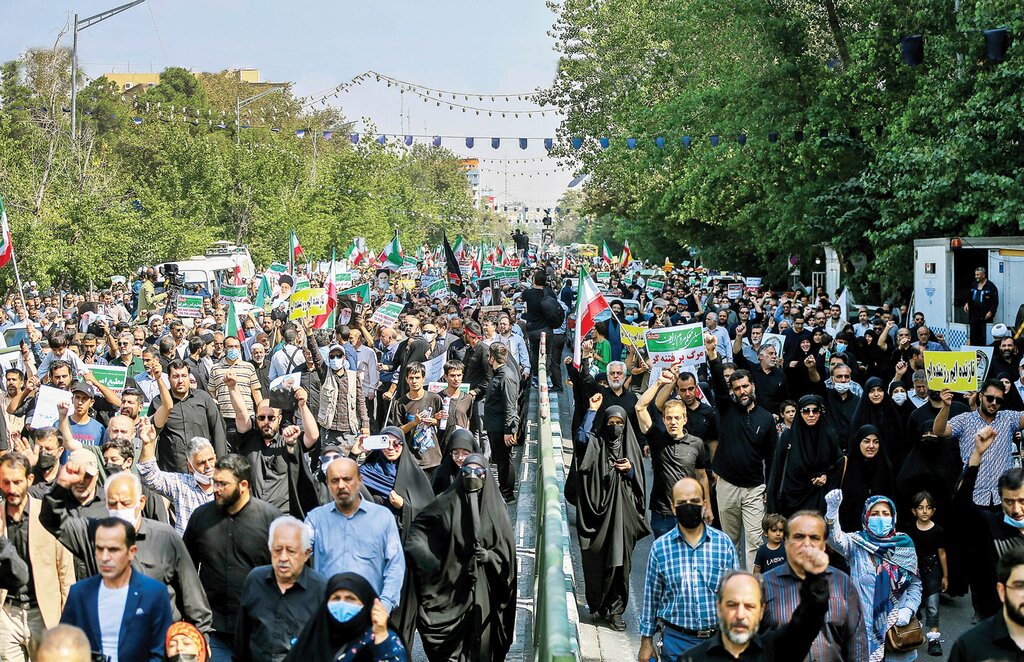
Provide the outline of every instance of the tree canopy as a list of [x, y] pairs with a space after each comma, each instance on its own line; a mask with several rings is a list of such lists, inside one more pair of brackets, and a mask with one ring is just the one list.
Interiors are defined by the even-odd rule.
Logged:
[[[561, 57], [555, 82], [543, 97], [563, 111], [558, 156], [574, 157], [590, 176], [584, 187], [584, 210], [593, 216], [588, 239], [628, 239], [635, 254], [683, 259], [697, 246], [706, 263], [783, 280], [789, 254], [808, 256], [826, 242], [836, 247], [851, 283], [873, 294], [905, 290], [911, 280], [913, 239], [934, 236], [1012, 235], [1024, 228], [1024, 166], [1021, 82], [1024, 70], [1020, 44], [1012, 43], [1003, 63], [986, 60], [982, 30], [1005, 26], [1015, 35], [1024, 23], [1018, 3], [1007, 0], [981, 0], [954, 14], [953, 2], [928, 0], [910, 5], [869, 0], [775, 0], [723, 3], [710, 0], [567, 0], [551, 7], [559, 14], [553, 31]], [[912, 34], [924, 34], [924, 64], [912, 68], [900, 60], [900, 38]], [[578, 151], [569, 145], [572, 137], [586, 138]], [[610, 137], [607, 150], [598, 145], [598, 137]], [[626, 138], [636, 138], [636, 149], [627, 149]]]
[[[243, 114], [240, 144], [235, 144], [234, 102], [267, 89], [239, 82], [233, 73], [195, 75], [178, 67], [164, 71], [159, 84], [134, 97], [123, 97], [102, 77], [79, 91], [80, 135], [76, 144], [71, 141], [69, 115], [70, 61], [65, 50], [31, 50], [22, 58], [0, 66], [0, 194], [6, 207], [22, 278], [49, 284], [81, 287], [104, 284], [110, 275], [129, 273], [141, 266], [198, 254], [214, 240], [225, 239], [248, 245], [257, 264], [286, 256], [289, 231], [294, 229], [312, 259], [326, 259], [334, 247], [343, 252], [354, 236], [364, 236], [371, 246], [382, 246], [399, 228], [406, 248], [439, 241], [442, 231], [475, 239], [496, 221], [475, 209], [459, 156], [444, 149], [415, 144], [411, 149], [369, 141], [351, 144], [343, 116], [335, 109], [309, 110], [287, 91], [262, 97]], [[323, 140], [324, 130], [338, 131], [333, 140]], [[2, 271], [0, 281], [11, 283], [11, 270]], [[295, 136], [298, 128], [310, 129], [303, 140]]]

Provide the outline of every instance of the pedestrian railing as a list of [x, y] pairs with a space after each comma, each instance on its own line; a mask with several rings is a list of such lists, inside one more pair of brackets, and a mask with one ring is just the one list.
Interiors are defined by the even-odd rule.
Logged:
[[562, 486], [556, 462], [551, 423], [551, 408], [547, 383], [546, 337], [542, 335], [539, 345], [538, 373], [539, 395], [538, 420], [538, 449], [536, 549], [536, 567], [534, 639], [537, 661], [542, 662], [571, 662], [575, 660], [573, 641], [575, 637], [574, 630], [569, 618], [568, 599], [572, 589], [567, 586], [565, 567], [568, 552], [563, 534], [567, 527], [561, 500]]

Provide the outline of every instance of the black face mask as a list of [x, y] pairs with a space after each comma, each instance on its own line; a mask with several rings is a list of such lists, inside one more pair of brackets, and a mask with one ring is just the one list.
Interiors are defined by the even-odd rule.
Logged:
[[42, 473], [48, 473], [56, 464], [58, 459], [45, 452], [40, 452], [37, 466]]
[[608, 429], [610, 434], [614, 439], [618, 439], [622, 437], [625, 428], [624, 424], [620, 423], [613, 423], [608, 425]]
[[168, 658], [168, 662], [198, 662], [199, 657], [195, 654], [189, 653], [187, 654], [177, 654]]
[[683, 504], [676, 507], [675, 512], [677, 520], [684, 529], [695, 529], [703, 522], [703, 507], [699, 504]]
[[464, 468], [460, 470], [463, 485], [467, 492], [478, 492], [483, 489], [486, 478], [486, 476], [478, 476]]
[[109, 463], [104, 465], [105, 470], [108, 475], [116, 474], [117, 473], [123, 471], [123, 467], [119, 464], [113, 463]]

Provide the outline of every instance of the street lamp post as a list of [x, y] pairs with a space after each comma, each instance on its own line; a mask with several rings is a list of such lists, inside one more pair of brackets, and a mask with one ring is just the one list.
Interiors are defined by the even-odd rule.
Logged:
[[125, 4], [80, 20], [77, 13], [74, 16], [71, 82], [71, 136], [73, 142], [77, 139], [76, 129], [77, 125], [77, 56], [78, 32], [94, 25], [145, 2], [147, 0], [135, 0]]
[[285, 91], [285, 87], [279, 86], [272, 87], [260, 93], [245, 99], [238, 99], [236, 96], [236, 144], [240, 144], [240, 114], [241, 108], [263, 97], [272, 93], [279, 93]]

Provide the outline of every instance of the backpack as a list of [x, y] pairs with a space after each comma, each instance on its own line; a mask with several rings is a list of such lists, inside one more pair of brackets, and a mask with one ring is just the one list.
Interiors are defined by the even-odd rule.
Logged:
[[560, 328], [564, 322], [565, 318], [565, 314], [564, 310], [557, 300], [551, 296], [546, 296], [542, 299], [541, 308], [546, 324], [553, 329]]

